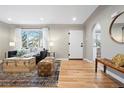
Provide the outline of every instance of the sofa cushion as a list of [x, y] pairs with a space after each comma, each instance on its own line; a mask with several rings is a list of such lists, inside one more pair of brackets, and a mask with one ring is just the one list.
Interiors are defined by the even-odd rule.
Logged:
[[47, 55], [47, 50], [43, 50], [45, 51], [40, 51], [40, 55], [43, 60]]
[[15, 51], [8, 51], [8, 58], [12, 57], [16, 57], [17, 53], [16, 49]]
[[112, 63], [117, 66], [120, 67], [120, 66], [124, 66], [124, 54], [118, 54], [112, 58]]

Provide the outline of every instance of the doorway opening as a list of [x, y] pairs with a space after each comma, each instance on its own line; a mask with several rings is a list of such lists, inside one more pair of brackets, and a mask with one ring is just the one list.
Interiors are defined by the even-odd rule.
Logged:
[[101, 56], [101, 27], [99, 23], [98, 23], [94, 25], [93, 30], [93, 59], [95, 62], [95, 58], [100, 58]]

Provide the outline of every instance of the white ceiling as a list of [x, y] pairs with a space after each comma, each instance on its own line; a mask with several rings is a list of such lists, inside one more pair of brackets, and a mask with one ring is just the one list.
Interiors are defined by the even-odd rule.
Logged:
[[[85, 22], [87, 18], [91, 15], [98, 6], [96, 5], [67, 5], [69, 6], [62, 5], [64, 6], [56, 5], [58, 6], [52, 5], [54, 6], [50, 5], [24, 5], [26, 6], [22, 5], [15, 5], [17, 6], [13, 5], [0, 5], [0, 21], [1, 21], [11, 24], [81, 24]], [[78, 19], [75, 22], [73, 21], [72, 20], [73, 17], [75, 17]], [[7, 18], [11, 18], [13, 20], [9, 21], [7, 20]], [[42, 20], [41, 22], [40, 18], [44, 18], [43, 22]]]

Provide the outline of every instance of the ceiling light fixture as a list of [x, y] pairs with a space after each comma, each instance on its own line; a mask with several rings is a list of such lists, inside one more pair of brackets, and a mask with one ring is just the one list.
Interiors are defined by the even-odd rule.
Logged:
[[7, 18], [8, 22], [9, 21], [13, 20], [11, 18]]
[[72, 20], [75, 21], [78, 19], [75, 17], [73, 17]]
[[45, 20], [43, 19], [45, 18], [40, 18], [41, 21]]

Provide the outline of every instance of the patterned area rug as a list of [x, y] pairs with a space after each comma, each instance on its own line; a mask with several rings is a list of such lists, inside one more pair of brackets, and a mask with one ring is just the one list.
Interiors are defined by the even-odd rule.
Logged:
[[56, 61], [54, 65], [55, 65], [54, 68], [55, 66], [54, 74], [52, 76], [46, 77], [39, 77], [36, 70], [30, 73], [20, 73], [22, 74], [18, 73], [14, 74], [7, 73], [3, 73], [2, 70], [2, 65], [0, 65], [0, 87], [57, 87], [59, 75], [60, 69], [60, 64], [61, 62]]

